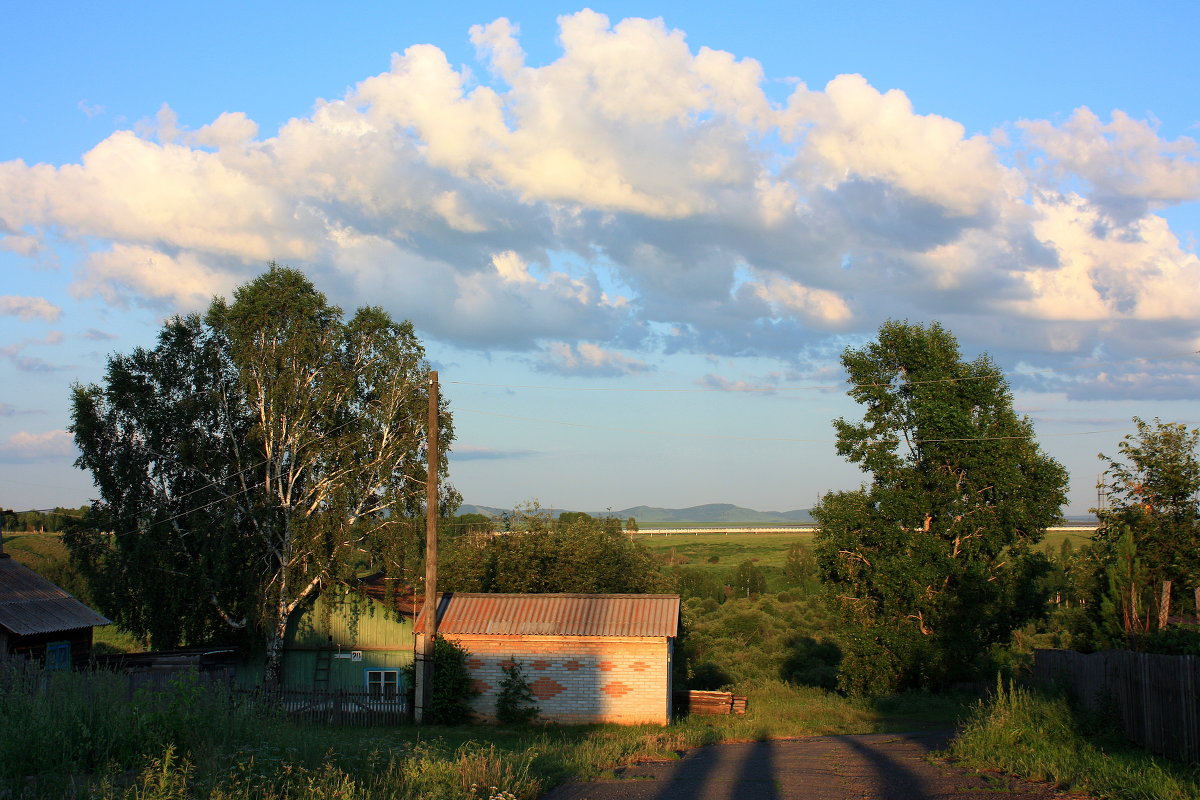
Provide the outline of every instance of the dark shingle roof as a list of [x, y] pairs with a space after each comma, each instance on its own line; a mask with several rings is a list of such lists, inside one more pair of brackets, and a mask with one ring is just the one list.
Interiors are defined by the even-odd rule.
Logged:
[[0, 626], [17, 635], [26, 635], [55, 632], [79, 628], [111, 624], [109, 620], [82, 603], [65, 591], [10, 557], [0, 557]]

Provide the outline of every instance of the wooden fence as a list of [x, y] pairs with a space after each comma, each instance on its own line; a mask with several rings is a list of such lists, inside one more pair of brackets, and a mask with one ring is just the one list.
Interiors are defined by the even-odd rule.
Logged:
[[406, 693], [401, 692], [383, 696], [376, 692], [343, 690], [284, 689], [272, 690], [239, 690], [235, 693], [241, 702], [248, 702], [267, 710], [283, 713], [296, 722], [327, 725], [398, 725], [411, 721], [409, 701]]
[[1111, 703], [1119, 716], [1125, 733], [1132, 740], [1156, 753], [1187, 761], [1200, 761], [1200, 714], [1197, 705], [1200, 700], [1200, 657], [1151, 654], [1128, 651], [1109, 651], [1087, 654], [1064, 650], [1037, 650], [1035, 654], [1034, 678], [1039, 683], [1061, 685], [1085, 707], [1097, 710]]

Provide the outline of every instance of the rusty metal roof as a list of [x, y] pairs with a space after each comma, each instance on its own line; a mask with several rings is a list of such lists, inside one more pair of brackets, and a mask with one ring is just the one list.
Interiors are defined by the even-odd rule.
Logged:
[[10, 557], [0, 557], [0, 626], [18, 635], [49, 633], [73, 629], [111, 624], [109, 620], [87, 606], [62, 589]]
[[[485, 634], [506, 636], [529, 635], [569, 636], [677, 637], [680, 611], [679, 595], [622, 594], [525, 594], [447, 593], [439, 597], [439, 632], [450, 634]], [[423, 630], [423, 611], [417, 622], [417, 630]]]

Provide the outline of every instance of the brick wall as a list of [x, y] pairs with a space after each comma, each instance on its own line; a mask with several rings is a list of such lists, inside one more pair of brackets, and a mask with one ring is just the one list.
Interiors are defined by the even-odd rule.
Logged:
[[670, 671], [668, 640], [664, 637], [653, 638], [455, 635], [446, 635], [469, 651], [468, 667], [481, 694], [473, 702], [474, 709], [482, 718], [494, 718], [496, 698], [504, 675], [503, 666], [510, 661], [519, 662], [539, 705], [539, 720], [570, 724], [609, 722], [628, 724], [650, 723], [665, 724], [669, 721]]

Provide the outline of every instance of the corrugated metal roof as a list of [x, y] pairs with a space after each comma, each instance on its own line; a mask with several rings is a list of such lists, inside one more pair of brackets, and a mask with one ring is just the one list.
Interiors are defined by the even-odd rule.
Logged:
[[[657, 637], [676, 637], [678, 632], [680, 600], [679, 595], [611, 594], [520, 594], [448, 593], [440, 597], [438, 632], [450, 634]], [[417, 630], [423, 630], [424, 611], [417, 623]]]
[[97, 613], [65, 591], [11, 558], [0, 558], [0, 625], [15, 634], [22, 635], [45, 633], [110, 624], [110, 620]]

